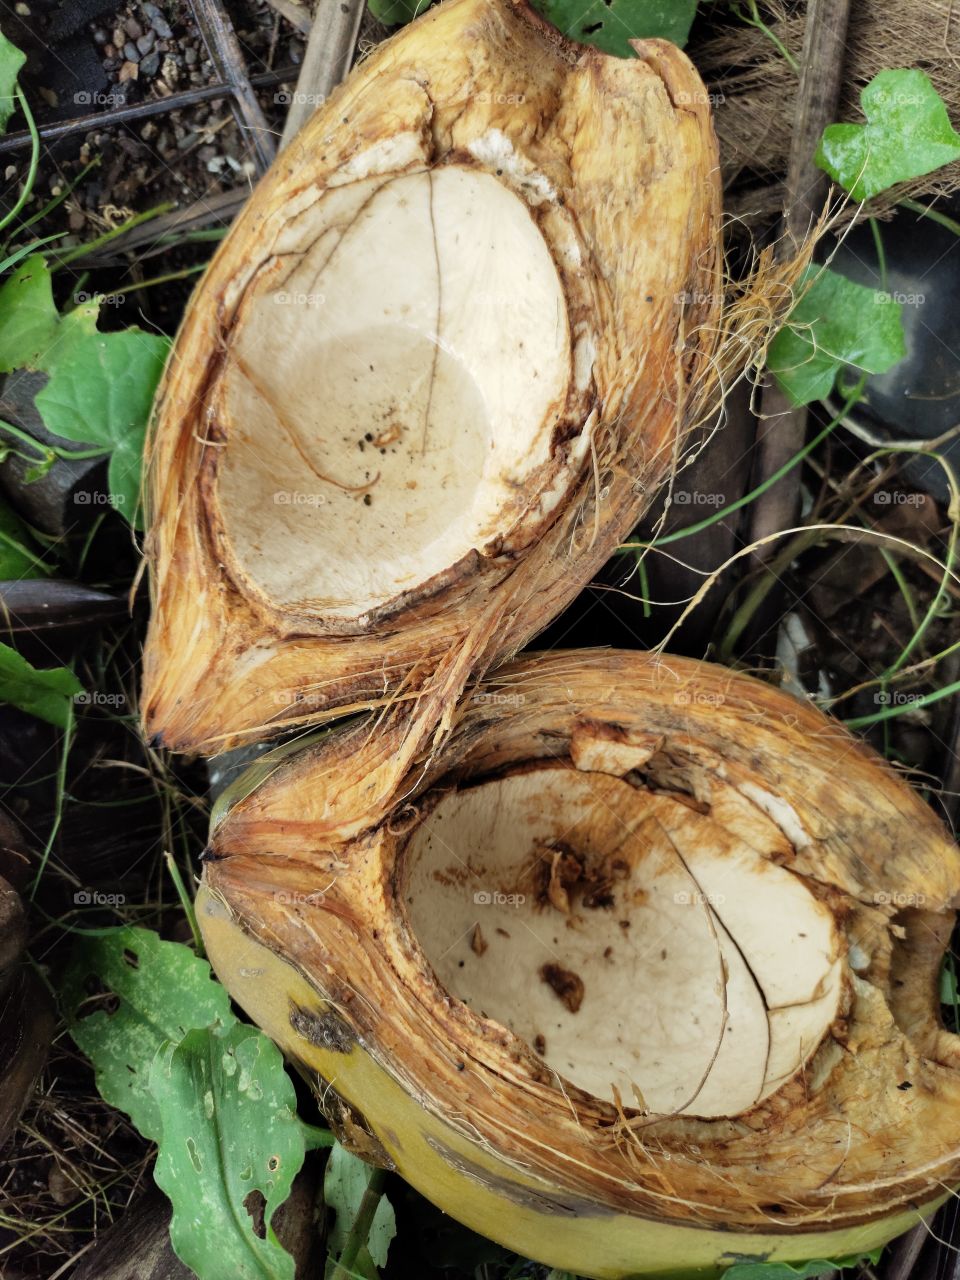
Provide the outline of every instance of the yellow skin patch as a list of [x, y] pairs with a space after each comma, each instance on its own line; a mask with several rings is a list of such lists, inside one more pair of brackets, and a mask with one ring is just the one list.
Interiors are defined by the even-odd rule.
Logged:
[[[933, 1212], [944, 1199], [847, 1230], [758, 1234], [701, 1229], [616, 1212], [526, 1174], [418, 1104], [355, 1039], [349, 1049], [320, 1047], [294, 1029], [289, 1016], [298, 1009], [314, 1014], [320, 1026], [329, 1008], [320, 993], [291, 965], [246, 933], [219, 899], [202, 886], [197, 896], [197, 912], [209, 960], [236, 1000], [288, 1056], [317, 1074], [316, 1087], [321, 1096], [326, 1083], [358, 1110], [403, 1177], [438, 1206], [474, 1230], [547, 1265], [599, 1280], [626, 1280], [630, 1276], [666, 1274], [716, 1276], [739, 1255], [793, 1262], [867, 1252], [887, 1242]], [[343, 1047], [345, 1040], [332, 1029], [327, 1041]], [[343, 1025], [335, 1013], [329, 1026]]]

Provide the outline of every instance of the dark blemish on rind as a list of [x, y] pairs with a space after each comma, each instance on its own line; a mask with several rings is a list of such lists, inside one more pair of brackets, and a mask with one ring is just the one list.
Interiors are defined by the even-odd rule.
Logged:
[[290, 1026], [305, 1040], [316, 1047], [339, 1053], [349, 1053], [357, 1041], [352, 1029], [333, 1009], [327, 1009], [322, 1012], [309, 1010], [292, 1003], [289, 1018]]
[[562, 1198], [546, 1188], [543, 1192], [512, 1182], [506, 1177], [487, 1170], [452, 1149], [444, 1142], [430, 1134], [425, 1134], [425, 1141], [445, 1162], [464, 1176], [503, 1199], [524, 1208], [549, 1216], [571, 1218], [593, 1218], [613, 1216], [616, 1211], [584, 1198], [564, 1194]]

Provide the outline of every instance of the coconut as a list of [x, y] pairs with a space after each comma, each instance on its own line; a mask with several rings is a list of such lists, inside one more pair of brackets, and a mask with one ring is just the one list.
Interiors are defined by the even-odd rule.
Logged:
[[198, 910], [210, 959], [234, 997], [308, 1075], [339, 1131], [467, 1225], [535, 1259], [582, 1276], [619, 1277], [697, 1267], [706, 1275], [743, 1256], [797, 1262], [870, 1250], [919, 1220], [960, 1176], [960, 1039], [940, 1025], [937, 977], [960, 897], [960, 853], [929, 809], [881, 759], [812, 707], [757, 680], [697, 661], [622, 652], [538, 655], [505, 667], [459, 706], [447, 736], [413, 761], [403, 757], [411, 710], [361, 720], [260, 762], [217, 809]]
[[176, 749], [212, 751], [381, 700], [435, 695], [424, 723], [435, 722], [469, 675], [519, 648], [575, 595], [633, 527], [672, 465], [715, 377], [720, 313], [719, 171], [706, 91], [684, 53], [662, 40], [635, 41], [636, 59], [620, 59], [570, 43], [518, 0], [450, 0], [370, 54], [282, 154], [237, 220], [192, 299], [158, 398], [150, 446], [152, 621], [145, 654], [144, 715], [149, 732]]

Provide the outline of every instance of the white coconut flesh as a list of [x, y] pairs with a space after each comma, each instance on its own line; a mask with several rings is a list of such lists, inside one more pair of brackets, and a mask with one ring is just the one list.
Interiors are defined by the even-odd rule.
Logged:
[[331, 189], [292, 219], [246, 293], [231, 335], [216, 402], [227, 440], [219, 452], [216, 497], [229, 552], [241, 573], [275, 605], [349, 623], [452, 574], [471, 552], [494, 554], [506, 540], [520, 546], [562, 495], [548, 469], [571, 378], [571, 339], [564, 290], [548, 245], [524, 201], [483, 170], [451, 166], [386, 178], [369, 178]]
[[527, 1042], [557, 1074], [592, 1095], [653, 1113], [739, 1116], [802, 1071], [838, 1012], [842, 989], [843, 952], [833, 915], [800, 878], [760, 854], [674, 795], [645, 791], [618, 777], [553, 764], [531, 768], [448, 793], [429, 809], [407, 843], [401, 870], [401, 894], [408, 925], [441, 986], [476, 1013], [503, 1025]]

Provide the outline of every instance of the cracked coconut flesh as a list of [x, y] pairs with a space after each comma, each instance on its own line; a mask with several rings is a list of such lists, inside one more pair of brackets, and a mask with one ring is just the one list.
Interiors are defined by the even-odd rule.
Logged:
[[621, 778], [552, 766], [531, 768], [443, 796], [412, 835], [405, 854], [404, 897], [411, 928], [442, 985], [476, 1012], [500, 1023], [527, 1041], [558, 1074], [592, 1095], [659, 1113], [681, 1113], [707, 1117], [741, 1115], [803, 1069], [837, 1014], [842, 992], [842, 953], [834, 918], [800, 878], [767, 859], [679, 798], [638, 788]]
[[523, 545], [525, 523], [538, 522], [563, 492], [542, 492], [571, 377], [571, 341], [565, 296], [553, 258], [526, 204], [491, 175], [452, 164], [433, 171], [371, 177], [332, 188], [298, 215], [242, 304], [220, 390], [221, 413], [230, 426], [218, 474], [217, 500], [232, 555], [246, 578], [274, 604], [350, 623], [435, 581], [450, 580], [473, 554], [496, 554], [506, 541]]

